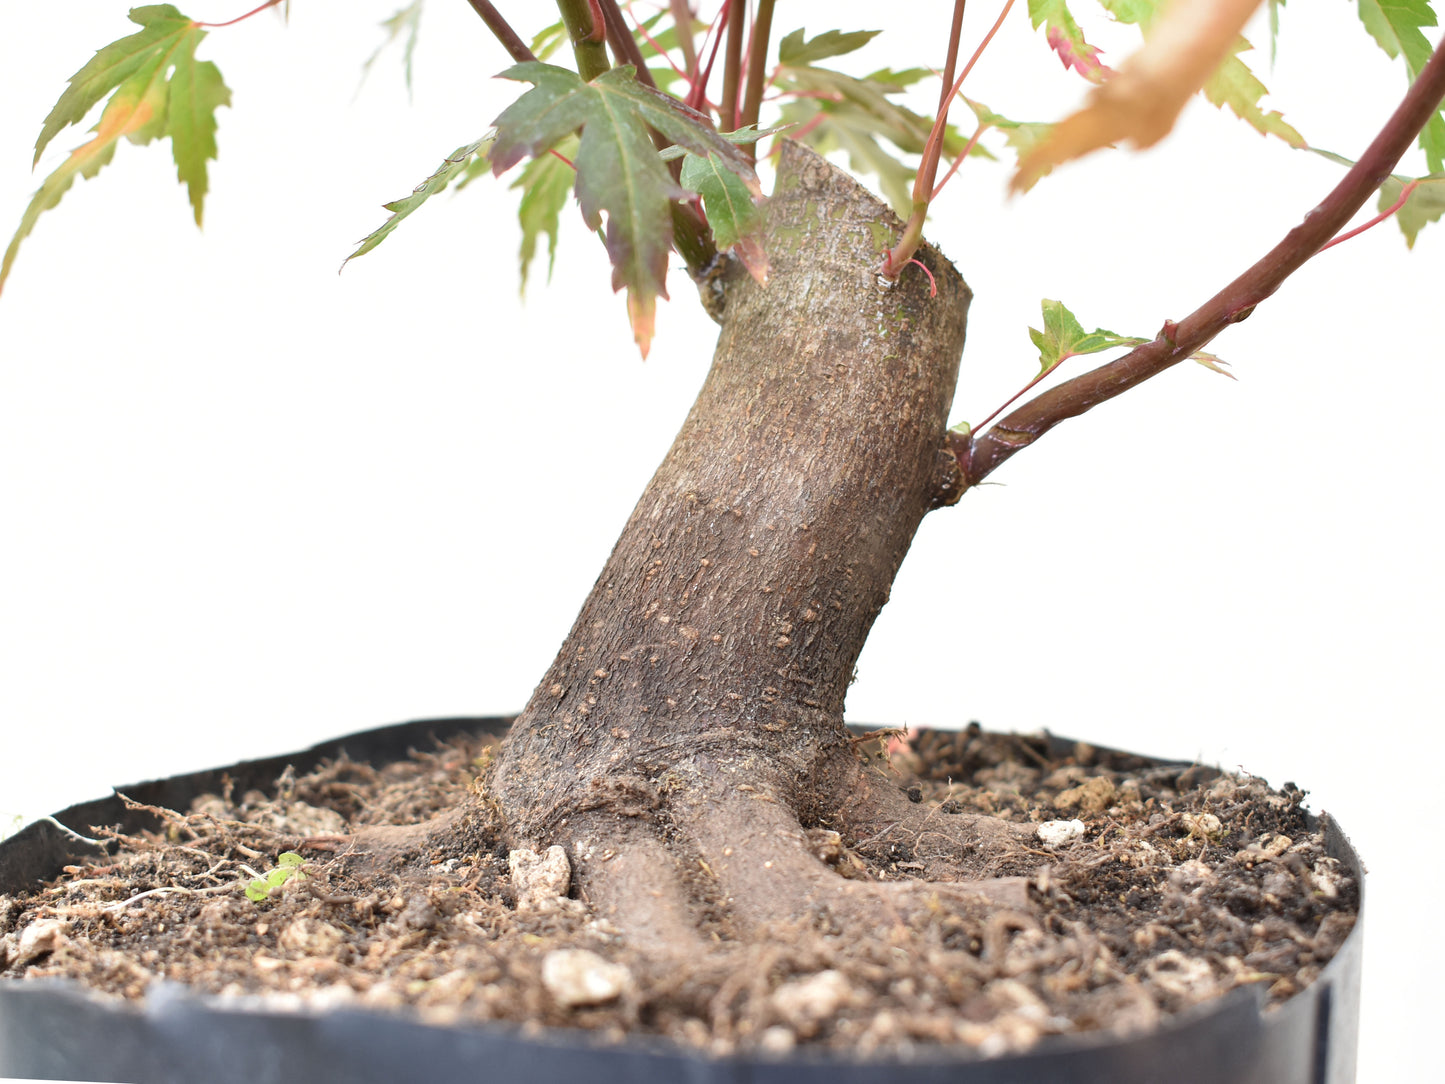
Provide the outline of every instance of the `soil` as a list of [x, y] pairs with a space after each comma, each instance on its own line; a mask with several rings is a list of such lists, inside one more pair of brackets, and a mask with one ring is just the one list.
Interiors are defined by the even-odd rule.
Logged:
[[[964, 731], [882, 732], [857, 742], [860, 753], [885, 762], [899, 789], [932, 819], [977, 812], [1044, 828], [996, 871], [1029, 878], [1020, 904], [961, 907], [951, 900], [905, 918], [880, 913], [874, 936], [840, 935], [825, 913], [742, 941], [721, 922], [710, 931], [713, 951], [664, 962], [624, 941], [616, 917], [579, 899], [561, 848], [538, 855], [508, 851], [488, 792], [497, 739], [462, 736], [384, 767], [337, 758], [304, 775], [287, 768], [269, 790], [204, 795], [187, 810], [156, 809], [160, 830], [131, 836], [97, 826], [115, 853], [77, 867], [31, 894], [0, 896], [0, 977], [7, 981], [65, 976], [116, 997], [138, 999], [160, 978], [219, 995], [300, 994], [307, 1004], [414, 1010], [432, 1021], [487, 1021], [592, 1029], [610, 1038], [647, 1032], [712, 1052], [782, 1052], [804, 1044], [882, 1053], [960, 1042], [994, 1055], [1026, 1049], [1045, 1035], [1100, 1029], [1129, 1035], [1242, 984], [1260, 984], [1273, 1006], [1311, 983], [1356, 921], [1359, 886], [1325, 850], [1321, 823], [1311, 829], [1299, 788], [1199, 767], [1164, 766], [1080, 743], [1056, 757], [1045, 739], [985, 732], [973, 724]], [[843, 878], [886, 883], [918, 879], [925, 839], [873, 847], [820, 824], [806, 825], [810, 847]], [[374, 848], [382, 825], [416, 825], [461, 806], [467, 828], [446, 848]], [[246, 886], [269, 875], [279, 883], [257, 902]], [[284, 875], [287, 851], [305, 859], [297, 874]]]

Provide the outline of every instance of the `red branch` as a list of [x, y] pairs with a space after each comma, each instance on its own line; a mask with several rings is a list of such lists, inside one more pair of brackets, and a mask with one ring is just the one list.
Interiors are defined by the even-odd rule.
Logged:
[[535, 61], [538, 59], [515, 31], [488, 0], [469, 0], [470, 4], [513, 59], [519, 62]]
[[1062, 421], [1081, 414], [1191, 356], [1210, 342], [1222, 329], [1247, 317], [1257, 304], [1271, 296], [1287, 278], [1328, 243], [1390, 175], [1396, 164], [1445, 99], [1445, 45], [1442, 41], [1396, 110], [1362, 156], [1328, 195], [1266, 255], [1180, 323], [1167, 322], [1159, 337], [1114, 361], [1058, 385], [1019, 407], [990, 429], [976, 436], [950, 433], [946, 442], [959, 460], [967, 487], [979, 483], [1003, 462]]

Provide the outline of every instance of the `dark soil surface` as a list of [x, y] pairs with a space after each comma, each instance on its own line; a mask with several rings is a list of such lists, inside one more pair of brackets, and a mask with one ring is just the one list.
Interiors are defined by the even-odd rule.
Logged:
[[[660, 964], [623, 945], [607, 918], [566, 894], [563, 857], [512, 855], [488, 828], [486, 785], [496, 739], [460, 739], [381, 768], [341, 759], [300, 777], [288, 769], [269, 790], [203, 796], [189, 810], [160, 811], [162, 831], [130, 837], [97, 826], [95, 835], [115, 841], [115, 854], [67, 872], [32, 895], [0, 896], [0, 977], [9, 981], [64, 975], [118, 997], [137, 998], [162, 977], [219, 995], [283, 994], [313, 1004], [413, 1009], [429, 1020], [502, 1021], [660, 1035], [719, 1053], [810, 1044], [883, 1052], [936, 1043], [964, 1043], [994, 1054], [1024, 1049], [1042, 1036], [1097, 1028], [1129, 1034], [1241, 984], [1260, 984], [1274, 1005], [1309, 984], [1354, 926], [1359, 888], [1307, 824], [1298, 788], [1270, 789], [1259, 779], [1201, 768], [1160, 767], [1078, 743], [1067, 756], [1049, 758], [1045, 741], [970, 729], [887, 740], [900, 787], [941, 816], [980, 811], [1018, 822], [1079, 822], [1077, 838], [1039, 843], [1010, 864], [1030, 872], [1029, 908], [961, 916], [945, 907], [909, 926], [880, 920], [880, 935], [866, 942], [829, 936], [825, 921], [742, 944], [719, 939], [712, 954]], [[466, 800], [477, 810], [466, 854], [399, 853], [380, 863], [360, 860], [351, 832], [368, 825], [419, 823]], [[845, 877], [895, 881], [914, 878], [920, 866], [909, 853], [864, 857], [867, 846], [815, 825], [809, 833], [819, 855]], [[247, 897], [246, 886], [285, 866], [282, 853], [299, 852], [305, 864], [259, 902]]]

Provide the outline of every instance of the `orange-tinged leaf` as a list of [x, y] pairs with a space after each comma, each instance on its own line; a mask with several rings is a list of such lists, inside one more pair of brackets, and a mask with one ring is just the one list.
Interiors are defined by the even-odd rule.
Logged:
[[1211, 353], [1200, 351], [1191, 355], [1191, 359], [1203, 366], [1232, 380], [1238, 379], [1232, 373], [1227, 370], [1228, 362]]
[[650, 350], [650, 345], [655, 333], [656, 294], [646, 290], [629, 287], [627, 295], [627, 307], [629, 319], [641, 356], [645, 360]]
[[81, 124], [94, 106], [110, 94], [91, 139], [74, 150], [47, 178], [31, 200], [0, 264], [0, 289], [8, 277], [21, 242], [31, 234], [41, 213], [56, 206], [77, 177], [91, 178], [110, 162], [121, 137], [142, 145], [162, 136], [171, 138], [178, 179], [187, 186], [198, 226], [207, 189], [207, 162], [216, 156], [214, 110], [230, 102], [230, 94], [214, 64], [195, 61], [195, 49], [207, 32], [168, 3], [132, 8], [129, 18], [144, 29], [100, 49], [73, 77], [46, 119], [36, 146], [36, 161], [55, 135], [68, 126]]
[[1086, 106], [1056, 125], [1049, 137], [1022, 159], [1011, 183], [1012, 190], [1026, 189], [1045, 172], [1061, 163], [1126, 139], [1141, 149], [1155, 144], [1171, 130], [1185, 103], [1235, 50], [1241, 30], [1262, 0], [1177, 0], [1151, 25], [1144, 46], [1125, 61], [1115, 74], [1091, 92]]
[[499, 174], [527, 157], [542, 154], [581, 127], [573, 187], [585, 223], [594, 231], [605, 226], [604, 241], [612, 267], [612, 288], [627, 291], [629, 316], [640, 350], [645, 358], [652, 339], [656, 297], [666, 298], [667, 258], [674, 242], [670, 205], [693, 195], [675, 181], [647, 135], [650, 126], [690, 153], [717, 164], [738, 177], [743, 193], [736, 200], [747, 204], [762, 191], [750, 161], [738, 147], [719, 134], [706, 117], [661, 92], [638, 83], [630, 67], [613, 68], [587, 83], [570, 70], [535, 62], [523, 62], [502, 73], [504, 77], [533, 84], [495, 120], [497, 135], [488, 156], [494, 173]]

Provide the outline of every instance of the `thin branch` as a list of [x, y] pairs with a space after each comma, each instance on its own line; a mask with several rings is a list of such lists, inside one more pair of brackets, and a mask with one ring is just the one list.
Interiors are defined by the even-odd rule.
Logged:
[[722, 5], [704, 37], [703, 48], [707, 49], [708, 41], [711, 37], [712, 44], [705, 67], [693, 83], [686, 99], [686, 104], [702, 112], [707, 112], [706, 88], [709, 81], [722, 39], [722, 34], [726, 27], [728, 14], [730, 10], [730, 0], [722, 0]]
[[[885, 255], [880, 273], [890, 278], [896, 278], [921, 243], [923, 226], [932, 192], [918, 185], [916, 177], [912, 214], [898, 243]], [[948, 87], [946, 94], [950, 102], [957, 95], [970, 72], [993, 39], [1013, 5], [1014, 0], [1007, 0], [998, 17], [965, 66], [962, 72]], [[940, 109], [924, 149], [924, 162], [932, 153], [935, 163], [941, 154], [947, 115], [946, 109]]]
[[515, 61], [522, 62], [536, 61], [538, 59], [515, 31], [488, 0], [469, 0], [470, 4], [498, 40]]
[[606, 36], [619, 62], [634, 66], [637, 81], [657, 90], [657, 85], [625, 20], [615, 0], [598, 0], [606, 30]]
[[698, 77], [698, 60], [692, 27], [693, 21], [692, 14], [687, 0], [669, 0], [670, 7], [683, 57], [686, 77], [690, 84]]
[[947, 118], [953, 98], [953, 88], [961, 35], [961, 28], [966, 5], [965, 0], [956, 0], [945, 66], [943, 72], [939, 103], [936, 112], [934, 129], [939, 131], [939, 137], [935, 140], [932, 132], [915, 180], [913, 196], [914, 200], [930, 200], [942, 147], [942, 133], [946, 128]]
[[1404, 185], [1400, 195], [1394, 204], [1363, 224], [1345, 233], [1338, 235], [1319, 250], [1321, 252], [1353, 238], [1369, 230], [1393, 216], [1407, 203], [1411, 195], [1420, 183], [1420, 178], [1415, 178]]
[[557, 0], [557, 6], [568, 32], [578, 66], [578, 74], [588, 82], [610, 69], [602, 23], [595, 17], [597, 0]]
[[[775, 0], [759, 0], [749, 51], [749, 60], [745, 92], [738, 127], [758, 124], [766, 73], [766, 62]], [[746, 145], [750, 152], [755, 149], [756, 143]]]
[[1341, 230], [1385, 180], [1445, 98], [1445, 45], [1442, 41], [1396, 110], [1362, 156], [1327, 196], [1265, 256], [1180, 323], [1167, 322], [1158, 337], [1121, 358], [1054, 387], [1020, 407], [977, 437], [953, 433], [946, 440], [959, 460], [967, 487], [979, 483], [1003, 462], [1062, 421], [1081, 414], [1198, 352], [1226, 327], [1248, 317], [1257, 304], [1271, 296], [1289, 276], [1324, 247]]
[[741, 70], [743, 37], [745, 32], [744, 0], [728, 0], [727, 36], [722, 96], [719, 106], [719, 131], [732, 131], [738, 127], [738, 94]]

